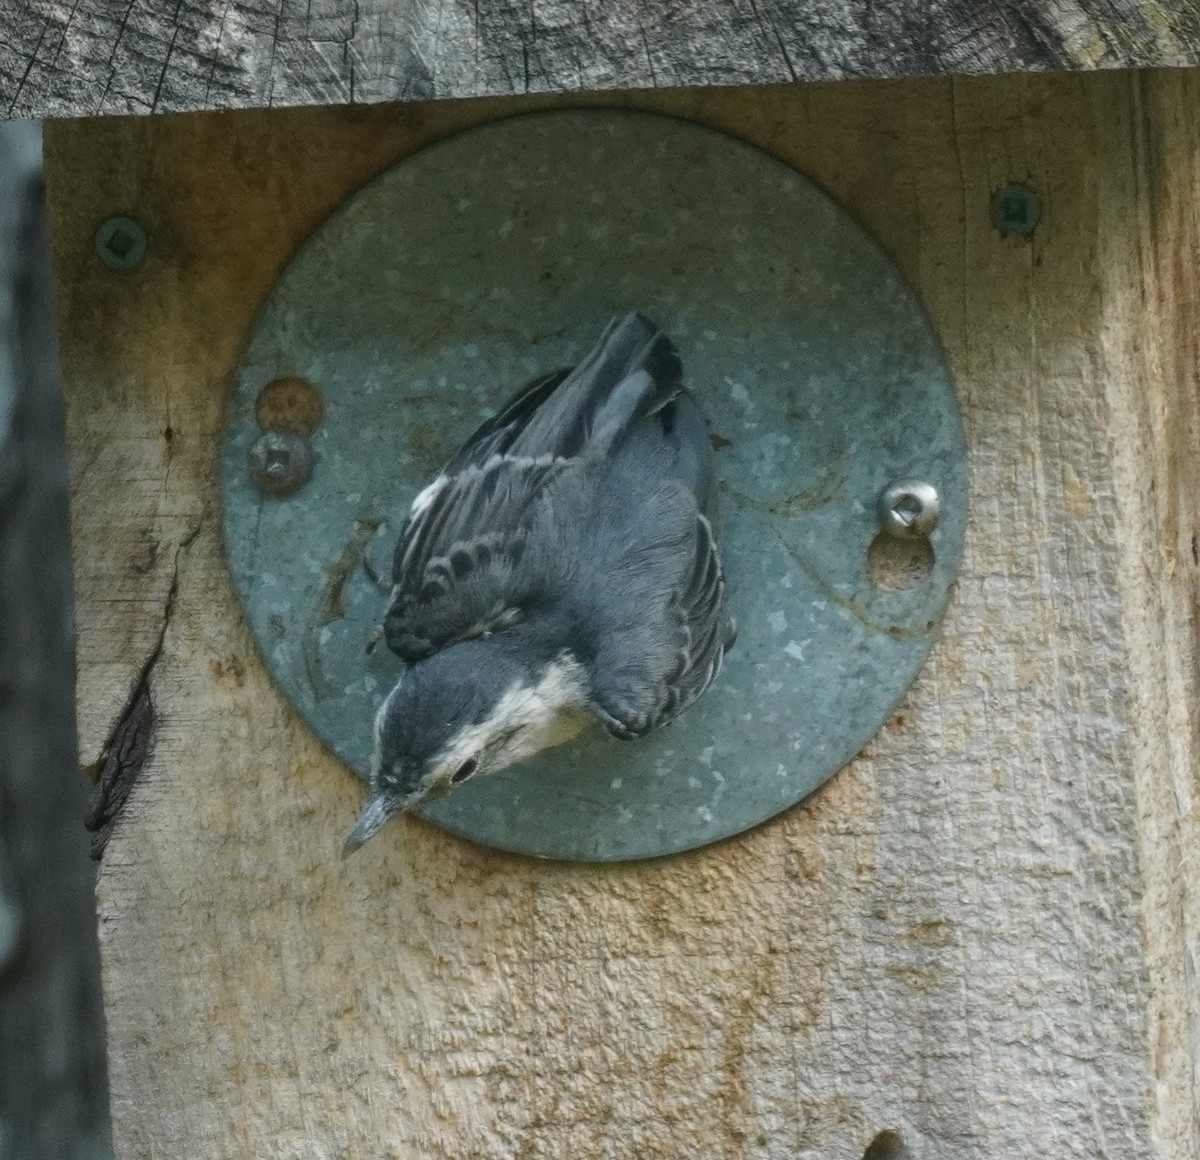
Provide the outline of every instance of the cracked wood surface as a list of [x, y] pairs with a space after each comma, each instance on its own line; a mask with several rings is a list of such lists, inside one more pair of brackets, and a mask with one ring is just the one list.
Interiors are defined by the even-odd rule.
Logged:
[[[948, 351], [970, 428], [972, 500], [966, 559], [942, 640], [900, 711], [864, 753], [807, 803], [740, 839], [661, 862], [600, 867], [541, 864], [476, 848], [413, 820], [392, 827], [349, 863], [336, 850], [362, 792], [279, 699], [254, 652], [225, 574], [217, 536], [215, 452], [228, 376], [255, 311], [292, 252], [347, 192], [414, 147], [518, 105], [478, 102], [53, 125], [47, 144], [62, 309], [77, 567], [80, 719], [85, 760], [96, 761], [149, 658], [156, 738], [105, 853], [99, 885], [117, 1156], [473, 1157], [606, 1156], [859, 1160], [877, 1132], [895, 1131], [916, 1160], [1128, 1157], [1189, 1160], [1200, 1154], [1200, 1036], [1196, 692], [1197, 283], [1200, 75], [1100, 75], [690, 91], [609, 100], [691, 116], [755, 140], [823, 182], [890, 251], [925, 300]], [[94, 223], [115, 210], [135, 213], [152, 236], [146, 264], [127, 277], [103, 269], [90, 250]], [[988, 221], [991, 191], [1012, 177], [1036, 187], [1046, 208], [1032, 241], [999, 238]]]
[[177, 595], [179, 558], [198, 533], [198, 526], [176, 547], [167, 594], [158, 627], [158, 634], [152, 650], [142, 666], [125, 707], [115, 722], [94, 763], [83, 766], [93, 774], [96, 785], [92, 801], [84, 820], [85, 827], [94, 834], [90, 849], [92, 857], [97, 860], [102, 857], [113, 828], [148, 758], [153, 743], [156, 718], [152, 689], [153, 669], [161, 653]]
[[706, 85], [763, 84], [790, 80], [1200, 64], [1200, 2], [1193, 0], [710, 0], [647, 4], [634, 0], [549, 0], [532, 6], [493, 0], [184, 0], [0, 0], [0, 110], [12, 117], [56, 117], [264, 106], [365, 104], [394, 100]]

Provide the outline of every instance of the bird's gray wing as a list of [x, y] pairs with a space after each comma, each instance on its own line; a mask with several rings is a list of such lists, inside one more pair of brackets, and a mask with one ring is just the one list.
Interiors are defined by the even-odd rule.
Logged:
[[394, 594], [384, 622], [384, 635], [390, 648], [408, 662], [419, 660], [455, 641], [495, 631], [519, 620], [527, 607], [560, 584], [553, 551], [527, 552], [553, 482], [599, 456], [634, 423], [664, 404], [679, 390], [678, 358], [666, 337], [651, 323], [635, 314], [613, 322], [578, 366], [534, 382], [479, 428], [414, 502], [402, 530], [393, 561]]
[[[691, 523], [690, 546], [686, 535], [682, 544], [661, 543], [664, 564], [670, 553], [682, 550], [688, 563], [668, 590], [653, 598], [649, 591], [621, 595], [625, 614], [606, 626], [606, 637], [591, 672], [591, 709], [610, 732], [623, 740], [642, 736], [662, 726], [689, 707], [705, 691], [719, 673], [725, 651], [733, 644], [733, 625], [724, 619], [724, 577], [717, 544], [709, 521], [702, 513], [695, 512]], [[643, 556], [641, 562], [652, 576], [656, 562]]]
[[538, 585], [553, 577], [536, 578], [521, 567], [543, 490], [554, 477], [576, 462], [550, 453], [535, 457], [500, 453], [494, 449], [498, 441], [495, 434], [479, 442], [473, 455], [459, 455], [415, 501], [401, 534], [393, 564], [394, 594], [383, 624], [388, 646], [410, 664], [455, 641], [494, 631], [516, 621]]

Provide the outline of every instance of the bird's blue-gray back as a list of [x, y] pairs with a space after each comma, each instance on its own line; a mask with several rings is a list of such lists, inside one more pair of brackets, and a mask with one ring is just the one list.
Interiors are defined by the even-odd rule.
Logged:
[[602, 490], [589, 554], [606, 562], [605, 570], [580, 572], [593, 630], [589, 636], [600, 646], [592, 663], [594, 712], [618, 737], [640, 736], [660, 726], [694, 702], [718, 673], [728, 635], [723, 616], [724, 579], [711, 521], [715, 516], [716, 492], [708, 430], [692, 398], [684, 392], [663, 413], [633, 432], [614, 463]]
[[578, 367], [535, 382], [477, 431], [420, 500], [404, 529], [396, 555], [394, 600], [384, 625], [389, 645], [408, 661], [418, 660], [456, 641], [503, 630], [541, 616], [569, 627], [568, 640], [591, 677], [593, 711], [617, 736], [637, 736], [660, 725], [693, 702], [717, 673], [724, 646], [723, 579], [711, 524], [715, 498], [708, 431], [691, 397], [681, 390], [679, 358], [666, 336], [641, 315], [614, 321]]
[[[561, 484], [579, 504], [587, 504], [586, 483], [603, 465], [604, 453], [641, 415], [663, 407], [679, 388], [679, 358], [665, 335], [639, 314], [609, 324], [597, 345], [575, 369], [539, 380], [518, 394], [472, 436], [419, 499], [403, 529], [394, 559], [394, 594], [384, 625], [388, 645], [407, 661], [416, 661], [455, 641], [503, 629], [548, 595], [562, 590], [578, 544], [578, 515], [566, 526], [554, 527], [554, 515], [565, 507], [548, 502], [548, 492], [573, 472], [577, 475]], [[544, 551], [547, 538], [559, 540], [552, 560]], [[537, 562], [526, 554], [533, 543]]]

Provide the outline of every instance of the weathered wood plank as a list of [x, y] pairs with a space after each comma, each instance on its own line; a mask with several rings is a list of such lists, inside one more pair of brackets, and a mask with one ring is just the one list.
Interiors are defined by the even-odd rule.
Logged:
[[[927, 303], [951, 358], [971, 429], [972, 519], [962, 578], [942, 642], [902, 710], [866, 752], [809, 803], [740, 840], [661, 863], [610, 867], [541, 865], [476, 849], [416, 822], [396, 826], [348, 864], [333, 849], [360, 792], [283, 705], [254, 654], [223, 571], [217, 533], [214, 455], [227, 375], [256, 308], [291, 252], [343, 195], [409, 149], [515, 106], [485, 102], [55, 125], [49, 151], [68, 381], [79, 618], [81, 746], [94, 761], [144, 671], [157, 714], [154, 747], [107, 853], [99, 883], [119, 1156], [713, 1156], [858, 1160], [877, 1131], [895, 1128], [918, 1160], [1056, 1156], [1193, 1160], [1200, 1150], [1196, 771], [1196, 455], [1195, 273], [1185, 257], [1200, 248], [1194, 156], [1200, 144], [1196, 74], [1108, 75], [686, 91], [609, 100], [688, 115], [756, 140], [819, 179], [888, 247]], [[146, 265], [125, 278], [100, 268], [90, 252], [94, 223], [116, 209], [136, 213], [153, 236]], [[990, 192], [1012, 176], [1033, 184], [1046, 206], [1033, 241], [1002, 240], [988, 222]]]
[[40, 135], [36, 126], [0, 126], [0, 1156], [36, 1160], [98, 1160], [107, 1142], [107, 1100], [93, 874], [80, 825], [88, 788], [77, 767], [74, 741], [70, 558], [68, 548], [67, 480], [51, 274], [40, 181]]
[[[1160, 1074], [1171, 1075], [1179, 1093], [1160, 1123], [1160, 1132], [1179, 1143], [1180, 1155], [1200, 1152], [1200, 882], [1200, 489], [1200, 334], [1194, 322], [1200, 312], [1200, 272], [1191, 257], [1200, 247], [1200, 172], [1195, 165], [1200, 139], [1195, 110], [1200, 108], [1200, 75], [1190, 71], [1167, 77], [1145, 77], [1134, 85], [1126, 112], [1138, 159], [1142, 198], [1154, 210], [1138, 215], [1138, 239], [1146, 328], [1130, 346], [1124, 370], [1107, 383], [1116, 431], [1130, 440], [1118, 448], [1118, 485], [1128, 513], [1120, 556], [1136, 709], [1130, 715], [1135, 746], [1145, 900], [1148, 966], [1156, 987], [1149, 1013], [1152, 1044]], [[1098, 225], [1118, 238], [1128, 231], [1120, 206], [1108, 204]]]
[[1200, 0], [1017, 0], [693, 0], [648, 4], [633, 0], [549, 0], [532, 5], [501, 0], [185, 0], [1, 0], [0, 5], [0, 115], [53, 117], [292, 105], [368, 103], [397, 100], [701, 85], [760, 84], [790, 80], [1200, 64]]

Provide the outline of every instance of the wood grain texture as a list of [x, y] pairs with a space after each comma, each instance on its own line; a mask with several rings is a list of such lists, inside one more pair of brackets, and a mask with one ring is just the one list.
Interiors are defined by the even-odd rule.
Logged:
[[535, 5], [496, 0], [183, 0], [0, 0], [0, 114], [49, 117], [296, 105], [337, 105], [415, 99], [700, 85], [762, 84], [789, 80], [1200, 64], [1200, 2], [1192, 0], [686, 0], [649, 4], [633, 0], [545, 0]]
[[63, 413], [54, 326], [53, 284], [40, 176], [40, 132], [36, 126], [0, 125], [0, 1156], [36, 1160], [100, 1160], [108, 1142], [102, 1006], [93, 895], [95, 879], [79, 822], [88, 791], [75, 762], [67, 468], [63, 442]]
[[[680, 91], [608, 101], [684, 114], [755, 140], [821, 181], [882, 241], [920, 292], [946, 345], [970, 427], [972, 509], [962, 576], [941, 642], [903, 708], [863, 754], [809, 802], [742, 838], [667, 861], [602, 867], [540, 864], [475, 848], [416, 821], [394, 826], [348, 863], [335, 850], [361, 792], [278, 698], [252, 648], [223, 569], [217, 531], [214, 457], [226, 382], [255, 310], [296, 246], [348, 192], [413, 148], [489, 116], [564, 103], [557, 98], [56, 124], [47, 144], [70, 396], [83, 755], [94, 762], [143, 672], [156, 708], [154, 745], [101, 865], [100, 900], [118, 1156], [691, 1157], [858, 1160], [878, 1131], [897, 1130], [915, 1160], [1066, 1157], [1192, 1160], [1200, 1151], [1196, 768], [1196, 414], [1197, 76], [1104, 75]], [[90, 252], [93, 225], [114, 210], [136, 213], [153, 238], [145, 266], [124, 278], [100, 268]], [[988, 222], [990, 193], [1011, 177], [1029, 182], [1046, 202], [1032, 240], [1001, 239]]]

